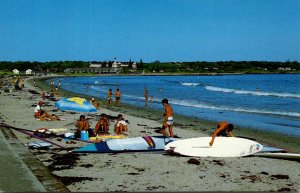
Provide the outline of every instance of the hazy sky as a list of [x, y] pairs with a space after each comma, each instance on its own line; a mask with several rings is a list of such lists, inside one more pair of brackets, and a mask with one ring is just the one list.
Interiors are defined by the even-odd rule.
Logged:
[[278, 61], [295, 60], [300, 61], [300, 0], [294, 0], [0, 0], [0, 61], [48, 61], [71, 60], [96, 61], [113, 60], [115, 56], [119, 61], [137, 61], [141, 59], [145, 62], [151, 62], [156, 60], [165, 61], [241, 61], [245, 60], [262, 61]]

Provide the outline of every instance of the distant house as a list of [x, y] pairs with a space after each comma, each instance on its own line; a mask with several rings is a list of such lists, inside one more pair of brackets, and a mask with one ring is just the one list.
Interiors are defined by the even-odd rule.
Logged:
[[137, 69], [137, 65], [135, 61], [132, 65], [132, 69]]
[[129, 64], [127, 64], [123, 63], [125, 64], [120, 64], [122, 69], [123, 68], [125, 67], [128, 68], [129, 66]]
[[88, 67], [93, 68], [101, 68], [102, 66], [103, 65], [99, 63], [99, 64], [94, 63], [90, 63], [90, 66]]
[[117, 63], [115, 60], [112, 64], [112, 68], [120, 68], [118, 67], [122, 64], [121, 63]]
[[32, 70], [31, 69], [27, 69], [25, 72], [26, 75], [31, 75], [32, 74]]
[[19, 74], [19, 70], [15, 69], [13, 70], [13, 74]]

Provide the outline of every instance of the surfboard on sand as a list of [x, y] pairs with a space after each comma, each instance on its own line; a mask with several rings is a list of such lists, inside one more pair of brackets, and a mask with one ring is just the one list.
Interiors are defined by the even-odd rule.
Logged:
[[272, 152], [260, 152], [253, 155], [263, 157], [276, 158], [283, 159], [296, 160], [300, 160], [300, 154], [294, 153], [290, 153], [274, 152], [276, 153]]
[[205, 157], [238, 157], [247, 156], [258, 152], [264, 149], [262, 145], [254, 141], [248, 139], [233, 137], [216, 137], [212, 146], [208, 145], [211, 140], [211, 137], [199, 137], [197, 138], [191, 138], [187, 139], [179, 140], [169, 143], [165, 146], [165, 150], [169, 152], [186, 156]]
[[80, 148], [71, 151], [71, 152], [76, 153], [112, 153], [133, 152], [138, 152], [159, 151], [164, 151], [164, 148], [166, 144], [177, 139], [172, 138], [169, 138], [161, 136], [144, 136], [142, 137], [125, 138], [119, 139], [113, 139], [97, 143], [90, 144]]

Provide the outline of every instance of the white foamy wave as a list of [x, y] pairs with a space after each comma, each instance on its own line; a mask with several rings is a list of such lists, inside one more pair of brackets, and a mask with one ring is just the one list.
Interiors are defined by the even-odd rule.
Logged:
[[104, 84], [104, 82], [102, 81], [95, 81], [94, 84]]
[[143, 97], [136, 96], [123, 94], [123, 98], [124, 97], [135, 99], [144, 100], [146, 99]]
[[210, 86], [205, 86], [206, 89], [212, 91], [228, 93], [241, 94], [249, 95], [264, 96], [269, 96], [293, 98], [300, 98], [300, 94], [284, 93], [269, 92], [255, 91], [242, 90], [232, 89], [225, 88]]
[[209, 105], [195, 101], [176, 100], [171, 100], [170, 103], [177, 105], [185, 106], [189, 107], [200, 108], [210, 109], [214, 110], [231, 111], [238, 112], [251, 113], [264, 114], [277, 115], [295, 117], [300, 117], [300, 113], [296, 112], [288, 112], [272, 111], [255, 109], [241, 108], [228, 107], [224, 106], [219, 106]]
[[200, 85], [200, 83], [196, 83], [184, 82], [180, 82], [181, 85], [186, 86], [196, 86]]

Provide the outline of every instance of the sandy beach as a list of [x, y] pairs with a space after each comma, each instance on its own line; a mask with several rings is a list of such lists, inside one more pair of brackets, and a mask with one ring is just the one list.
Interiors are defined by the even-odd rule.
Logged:
[[[149, 153], [89, 154], [73, 154], [68, 152], [71, 148], [85, 146], [85, 142], [76, 141], [76, 144], [67, 144], [65, 140], [53, 137], [52, 141], [67, 148], [64, 149], [53, 146], [47, 150], [30, 150], [34, 155], [40, 161], [72, 192], [100, 192], [123, 191], [135, 192], [184, 191], [300, 191], [300, 163], [296, 161], [258, 157], [253, 156], [237, 158], [197, 158], [173, 156], [161, 152]], [[31, 130], [42, 128], [66, 128], [70, 131], [75, 128], [76, 121], [82, 113], [61, 112], [54, 105], [54, 101], [46, 99], [42, 107], [48, 114], [54, 114], [65, 120], [61, 121], [38, 121], [33, 116], [34, 107], [41, 98], [41, 92], [52, 89], [41, 84], [37, 87], [33, 85], [31, 79], [26, 78], [24, 91], [5, 92], [1, 88], [0, 103], [0, 113], [1, 121], [13, 126]], [[154, 128], [161, 127], [162, 119], [160, 112], [143, 108], [134, 108], [128, 105], [107, 108], [104, 101], [96, 98], [100, 102], [101, 108], [96, 114], [85, 114], [90, 124], [93, 129], [101, 113], [105, 113], [112, 116], [116, 116], [121, 113], [125, 119], [129, 121], [128, 137], [134, 137], [146, 135], [159, 135]], [[195, 137], [208, 136], [213, 132], [211, 128], [216, 126], [215, 122], [201, 120], [175, 115], [174, 133], [183, 139]], [[290, 137], [250, 130], [238, 127], [234, 132], [238, 136], [250, 137], [286, 148], [294, 152], [300, 152], [299, 139]], [[38, 140], [13, 130], [19, 141], [25, 145], [29, 142]], [[64, 96], [71, 96], [72, 93], [60, 91], [60, 96], [55, 97], [59, 99]], [[113, 132], [113, 120], [111, 120], [110, 131]]]

